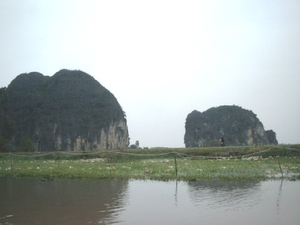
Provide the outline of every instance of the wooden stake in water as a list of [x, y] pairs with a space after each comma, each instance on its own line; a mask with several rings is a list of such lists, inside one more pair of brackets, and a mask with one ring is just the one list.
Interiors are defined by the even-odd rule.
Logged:
[[283, 179], [283, 171], [278, 157], [278, 163], [282, 176]]
[[176, 153], [174, 155], [175, 166], [175, 170], [176, 180], [177, 178], [177, 166]]
[[10, 156], [10, 151], [9, 154], [11, 161], [11, 171], [13, 171], [13, 160], [11, 154]]

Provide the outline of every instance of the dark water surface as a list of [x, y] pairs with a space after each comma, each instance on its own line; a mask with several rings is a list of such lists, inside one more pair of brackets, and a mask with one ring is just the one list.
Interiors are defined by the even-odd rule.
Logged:
[[67, 180], [58, 180], [42, 182], [36, 179], [0, 177], [0, 225], [5, 224], [44, 224], [68, 224], [72, 225], [83, 224], [137, 224], [150, 225], [170, 224], [174, 225], [190, 224], [233, 225], [237, 224], [250, 225], [254, 224], [273, 225], [281, 224], [300, 225], [300, 182], [286, 181], [238, 182], [211, 181], [207, 182], [176, 182], [109, 180], [91, 181]]

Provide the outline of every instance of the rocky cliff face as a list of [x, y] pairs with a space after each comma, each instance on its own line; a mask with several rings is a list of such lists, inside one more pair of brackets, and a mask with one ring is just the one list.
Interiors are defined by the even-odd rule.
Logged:
[[278, 143], [277, 139], [276, 138], [276, 133], [272, 130], [267, 130], [265, 133], [267, 137], [270, 144], [272, 144], [277, 145]]
[[[184, 142], [186, 147], [212, 146], [216, 146], [220, 145], [220, 140], [223, 135], [224, 137], [226, 145], [246, 145], [269, 144], [277, 144], [276, 135], [273, 131], [269, 135], [264, 129], [263, 125], [253, 112], [237, 106], [219, 106], [221, 107], [212, 108], [202, 113], [196, 110], [190, 113], [187, 117], [185, 127], [186, 133], [185, 131]], [[274, 139], [269, 140], [270, 137]]]
[[12, 141], [15, 148], [19, 145], [22, 138], [27, 135], [31, 138], [37, 151], [64, 150], [70, 151], [100, 149], [118, 149], [126, 148], [129, 144], [129, 138], [127, 124], [124, 112], [118, 102], [114, 95], [105, 88], [91, 76], [81, 71], [77, 71], [61, 70], [51, 77], [36, 73], [22, 74], [15, 78], [7, 88], [6, 93], [9, 109], [9, 119], [15, 123], [15, 130]]

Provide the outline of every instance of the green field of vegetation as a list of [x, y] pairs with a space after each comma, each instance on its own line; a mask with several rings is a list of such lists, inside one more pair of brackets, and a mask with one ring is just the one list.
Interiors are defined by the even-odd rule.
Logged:
[[279, 179], [300, 180], [300, 145], [285, 145], [283, 146], [238, 147], [193, 148], [172, 149], [168, 148], [142, 149], [128, 149], [120, 151], [66, 152], [24, 153], [2, 153], [0, 156], [0, 176], [33, 177], [37, 178], [43, 181], [57, 178], [74, 179], [143, 179], [166, 180], [210, 180], [214, 179], [229, 180], [256, 180]]

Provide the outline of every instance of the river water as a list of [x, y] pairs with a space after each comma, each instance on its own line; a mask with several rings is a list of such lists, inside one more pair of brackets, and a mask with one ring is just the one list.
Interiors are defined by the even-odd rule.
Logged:
[[73, 180], [58, 180], [42, 182], [36, 179], [0, 177], [0, 224], [28, 225], [41, 224], [45, 225], [49, 224], [72, 225], [92, 224], [153, 225], [180, 224], [233, 225], [238, 224], [248, 225], [252, 224], [275, 225], [289, 224], [290, 225], [300, 225], [300, 181], [231, 182], [217, 181], [171, 182], [131, 180], [91, 180], [87, 181]]

